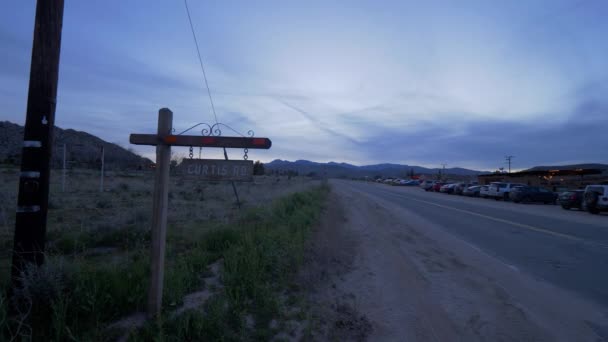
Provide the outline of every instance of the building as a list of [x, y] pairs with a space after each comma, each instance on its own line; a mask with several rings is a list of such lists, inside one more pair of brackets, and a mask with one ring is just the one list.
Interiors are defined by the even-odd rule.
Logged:
[[608, 184], [608, 169], [587, 169], [580, 168], [576, 169], [563, 169], [541, 170], [531, 170], [509, 173], [501, 173], [483, 174], [478, 176], [479, 184], [486, 185], [492, 182], [505, 182], [526, 184], [532, 186], [540, 186], [553, 191], [558, 191], [582, 188], [590, 184], [600, 184], [604, 183]]

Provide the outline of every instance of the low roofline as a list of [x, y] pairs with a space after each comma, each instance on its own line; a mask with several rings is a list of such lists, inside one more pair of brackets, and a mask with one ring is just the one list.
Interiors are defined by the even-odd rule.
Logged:
[[551, 175], [557, 176], [580, 175], [594, 175], [601, 174], [605, 171], [602, 169], [567, 169], [563, 170], [543, 170], [525, 171], [509, 173], [500, 173], [482, 174], [477, 177], [493, 177], [497, 176], [506, 177], [513, 177], [534, 176], [534, 175], [538, 176]]

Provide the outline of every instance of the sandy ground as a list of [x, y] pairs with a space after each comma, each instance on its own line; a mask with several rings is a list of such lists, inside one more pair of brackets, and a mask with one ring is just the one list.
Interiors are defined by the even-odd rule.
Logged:
[[313, 308], [319, 320], [316, 340], [424, 341], [606, 341], [601, 336], [608, 325], [608, 311], [572, 294], [512, 269], [471, 245], [451, 235], [412, 212], [399, 207], [392, 203], [359, 191], [345, 183], [334, 184], [329, 207], [323, 223], [314, 236], [310, 262], [303, 272], [303, 281], [308, 284], [310, 300], [318, 304]]

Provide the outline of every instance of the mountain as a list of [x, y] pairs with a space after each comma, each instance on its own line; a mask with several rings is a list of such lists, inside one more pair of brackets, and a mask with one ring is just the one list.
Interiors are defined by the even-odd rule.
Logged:
[[[426, 168], [418, 166], [403, 165], [397, 164], [387, 164], [389, 163], [360, 166], [344, 163], [331, 162], [327, 163], [320, 163], [304, 160], [288, 161], [278, 159], [264, 165], [267, 170], [286, 171], [296, 171], [300, 174], [304, 175], [312, 173], [319, 175], [326, 175], [329, 177], [356, 177], [356, 178], [381, 176], [382, 177], [405, 177], [410, 170], [413, 170], [415, 174], [425, 174], [434, 175], [438, 173], [440, 169], [436, 168]], [[449, 175], [466, 176], [475, 176], [484, 172], [460, 168], [446, 168], [445, 173]]]
[[[51, 164], [52, 168], [61, 168], [63, 163], [63, 147], [66, 143], [66, 159], [69, 163], [69, 168], [76, 167], [95, 168], [100, 166], [101, 158], [101, 147], [104, 146], [104, 166], [108, 169], [129, 169], [146, 168], [152, 165], [152, 161], [115, 144], [107, 142], [91, 134], [71, 129], [62, 129], [55, 126], [53, 153]], [[24, 127], [7, 121], [0, 122], [0, 163], [19, 165], [22, 147]]]

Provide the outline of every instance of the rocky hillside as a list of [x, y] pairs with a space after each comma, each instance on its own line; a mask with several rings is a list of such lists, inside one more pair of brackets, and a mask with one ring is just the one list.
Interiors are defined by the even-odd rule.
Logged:
[[[52, 163], [52, 168], [61, 168], [63, 160], [63, 145], [66, 144], [67, 148], [67, 159], [70, 168], [76, 167], [93, 168], [99, 167], [101, 160], [101, 147], [103, 146], [105, 150], [105, 165], [107, 169], [131, 169], [146, 168], [152, 165], [153, 162], [115, 144], [107, 142], [97, 137], [85, 132], [78, 131], [71, 129], [63, 129], [55, 127], [55, 138]], [[0, 163], [19, 165], [23, 138], [23, 133], [24, 127], [7, 121], [4, 121], [0, 123]]]

